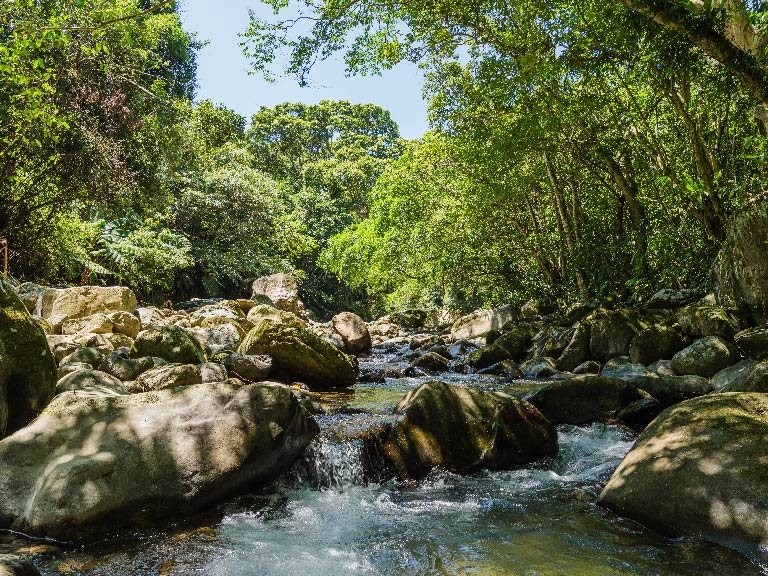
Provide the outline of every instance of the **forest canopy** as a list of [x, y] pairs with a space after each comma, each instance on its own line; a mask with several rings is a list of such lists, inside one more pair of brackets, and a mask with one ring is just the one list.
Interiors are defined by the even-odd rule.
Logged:
[[317, 61], [341, 55], [350, 74], [375, 74], [406, 61], [419, 63], [425, 75], [431, 130], [422, 139], [406, 141], [388, 112], [375, 105], [330, 100], [316, 104], [288, 103], [263, 109], [248, 119], [214, 102], [195, 100], [197, 37], [183, 28], [175, 1], [27, 0], [0, 5], [0, 235], [7, 238], [14, 254], [12, 273], [20, 278], [49, 283], [124, 283], [146, 300], [239, 295], [260, 275], [291, 270], [302, 280], [305, 302], [320, 317], [345, 308], [367, 315], [407, 306], [447, 306], [463, 310], [545, 297], [570, 302], [618, 294], [629, 301], [643, 298], [661, 287], [710, 288], [712, 267], [733, 216], [761, 199], [766, 186], [767, 15], [763, 2], [614, 1], [456, 1], [400, 2], [273, 0], [274, 18], [243, 22], [242, 45], [255, 73], [270, 77], [287, 74], [307, 84]]

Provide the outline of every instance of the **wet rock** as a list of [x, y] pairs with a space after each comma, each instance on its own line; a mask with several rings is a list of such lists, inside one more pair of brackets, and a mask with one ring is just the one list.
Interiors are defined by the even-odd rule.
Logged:
[[744, 551], [768, 544], [768, 494], [766, 490], [765, 446], [768, 441], [768, 395], [733, 393], [711, 395], [687, 401], [663, 412], [640, 436], [634, 446], [613, 475], [600, 496], [601, 504], [665, 534], [673, 535], [688, 534], [700, 536]]
[[471, 368], [475, 370], [482, 370], [488, 367], [510, 358], [510, 352], [497, 342], [489, 346], [475, 350], [467, 355], [464, 363]]
[[538, 408], [551, 421], [556, 424], [562, 423], [579, 425], [599, 421], [607, 421], [615, 417], [618, 412], [636, 401], [649, 397], [649, 395], [637, 389], [635, 385], [626, 381], [598, 376], [580, 376], [565, 380], [550, 382], [528, 395], [526, 399]]
[[7, 432], [13, 432], [33, 419], [53, 397], [57, 375], [56, 364], [43, 331], [30, 315], [9, 284], [0, 277], [0, 438]]
[[135, 343], [134, 357], [159, 357], [173, 363], [188, 364], [200, 364], [207, 360], [203, 347], [183, 329], [175, 326], [156, 327], [152, 326], [138, 333]]
[[398, 379], [404, 377], [404, 369], [401, 363], [387, 363], [368, 366], [361, 369], [359, 380], [363, 382], [383, 383], [387, 379]]
[[551, 358], [534, 358], [519, 365], [519, 368], [526, 379], [542, 379], [547, 378], [559, 373], [555, 361]]
[[591, 332], [589, 324], [579, 323], [574, 328], [570, 340], [557, 360], [557, 365], [560, 370], [565, 371], [573, 371], [587, 360], [590, 350], [590, 338]]
[[257, 382], [265, 380], [269, 375], [272, 369], [272, 361], [271, 357], [264, 355], [246, 355], [238, 353], [234, 353], [227, 356], [224, 360], [224, 364], [230, 376], [243, 379], [252, 382]]
[[524, 376], [518, 365], [514, 362], [510, 360], [504, 360], [493, 365], [478, 371], [478, 374], [499, 376], [511, 379], [522, 379]]
[[504, 469], [525, 464], [538, 458], [557, 453], [557, 438], [555, 429], [539, 411], [528, 403], [501, 393], [489, 393], [432, 381], [407, 394], [395, 411], [400, 417], [397, 423], [388, 427], [376, 439], [380, 452], [401, 478], [421, 478], [434, 468], [441, 468], [460, 473], [469, 473], [483, 468]]
[[677, 374], [684, 375], [690, 374], [709, 378], [719, 371], [735, 363], [738, 359], [738, 353], [734, 346], [717, 336], [711, 336], [698, 340], [672, 357], [672, 368]]
[[578, 375], [585, 375], [592, 374], [596, 375], [600, 373], [602, 367], [599, 362], [590, 360], [583, 363], [572, 370], [573, 374]]
[[319, 429], [313, 418], [307, 414], [289, 388], [274, 384], [243, 385], [239, 380], [143, 394], [115, 397], [81, 397], [73, 393], [60, 394], [32, 424], [0, 442], [0, 518], [3, 526], [29, 534], [69, 539], [95, 536], [102, 540], [106, 530], [180, 517], [212, 505], [242, 490], [252, 490], [271, 482], [292, 465]]
[[654, 398], [642, 398], [631, 403], [616, 413], [616, 419], [636, 431], [641, 431], [647, 427], [663, 409], [660, 402]]
[[456, 359], [461, 357], [476, 349], [477, 346], [466, 340], [460, 340], [455, 342], [448, 347], [448, 351], [453, 359]]
[[290, 379], [300, 381], [314, 387], [327, 388], [349, 387], [354, 384], [358, 373], [357, 359], [342, 352], [306, 329], [293, 323], [286, 323], [267, 318], [259, 322], [254, 329], [250, 331], [240, 346], [239, 352], [248, 355], [267, 355], [272, 357], [275, 371]]
[[351, 354], [362, 354], [370, 351], [372, 344], [371, 337], [366, 324], [362, 318], [355, 314], [350, 312], [343, 312], [333, 317], [331, 321], [333, 328], [341, 337], [347, 352]]
[[56, 393], [61, 394], [65, 392], [76, 392], [91, 396], [113, 396], [126, 395], [129, 393], [127, 389], [120, 380], [104, 372], [96, 370], [85, 369], [75, 371], [65, 376], [58, 381], [56, 387]]
[[656, 381], [660, 378], [656, 373], [641, 364], [633, 363], [626, 357], [619, 357], [609, 360], [603, 367], [600, 374], [605, 377], [610, 378], [621, 379], [632, 383], [642, 388], [649, 380]]
[[448, 371], [449, 367], [449, 361], [444, 357], [432, 352], [430, 352], [419, 356], [413, 361], [405, 373], [407, 375], [415, 369], [419, 369], [425, 373], [430, 374]]

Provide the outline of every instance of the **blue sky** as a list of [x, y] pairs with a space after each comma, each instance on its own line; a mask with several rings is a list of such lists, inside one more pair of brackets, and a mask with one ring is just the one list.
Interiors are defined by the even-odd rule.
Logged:
[[262, 106], [271, 106], [287, 101], [313, 103], [326, 99], [342, 99], [357, 103], [374, 103], [390, 111], [395, 121], [399, 124], [402, 135], [409, 138], [418, 138], [427, 130], [426, 105], [422, 98], [423, 77], [415, 65], [403, 64], [379, 77], [345, 77], [343, 61], [338, 60], [323, 63], [315, 69], [310, 87], [300, 87], [294, 78], [285, 78], [271, 84], [259, 77], [247, 75], [248, 64], [238, 45], [238, 34], [247, 28], [249, 7], [262, 16], [271, 16], [271, 10], [256, 0], [180, 0], [181, 12], [187, 30], [197, 33], [200, 39], [210, 42], [200, 51], [198, 65], [198, 99], [209, 99], [223, 104], [248, 118]]

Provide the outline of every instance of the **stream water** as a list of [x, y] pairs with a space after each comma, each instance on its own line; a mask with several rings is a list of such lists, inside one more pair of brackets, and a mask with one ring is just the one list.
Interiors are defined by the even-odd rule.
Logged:
[[[389, 380], [382, 384], [358, 384], [351, 393], [328, 397], [332, 405], [344, 404], [354, 412], [318, 417], [323, 432], [312, 443], [303, 460], [271, 489], [235, 499], [212, 513], [179, 527], [136, 533], [113, 542], [81, 549], [55, 550], [38, 558], [42, 574], [169, 576], [197, 574], [215, 576], [387, 575], [578, 576], [651, 575], [699, 576], [768, 574], [768, 570], [727, 549], [693, 539], [667, 540], [594, 504], [601, 487], [632, 445], [633, 437], [621, 428], [597, 424], [587, 427], [559, 427], [560, 453], [555, 458], [518, 470], [463, 476], [439, 473], [418, 484], [405, 486], [371, 474], [361, 442], [345, 439], [348, 431], [382, 421], [407, 391], [425, 381], [420, 378]], [[491, 389], [508, 386], [495, 379], [454, 375], [449, 379], [457, 384]], [[390, 361], [384, 355], [368, 362]]]

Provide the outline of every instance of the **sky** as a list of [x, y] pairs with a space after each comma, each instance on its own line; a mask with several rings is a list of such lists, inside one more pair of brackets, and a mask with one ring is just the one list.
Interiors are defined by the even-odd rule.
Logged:
[[381, 77], [345, 77], [343, 61], [339, 59], [319, 65], [312, 74], [312, 86], [301, 88], [295, 78], [280, 78], [276, 83], [269, 83], [260, 77], [248, 74], [248, 63], [239, 46], [238, 34], [246, 29], [249, 21], [248, 10], [252, 9], [259, 15], [272, 17], [271, 10], [258, 0], [180, 0], [180, 11], [187, 31], [198, 33], [198, 39], [209, 42], [198, 54], [198, 100], [208, 99], [226, 106], [249, 119], [262, 106], [272, 106], [285, 102], [315, 103], [325, 99], [348, 100], [354, 103], [373, 103], [387, 109], [398, 124], [402, 136], [409, 138], [420, 138], [427, 129], [427, 107], [422, 97], [423, 77], [414, 64], [402, 64], [390, 71], [385, 71]]

